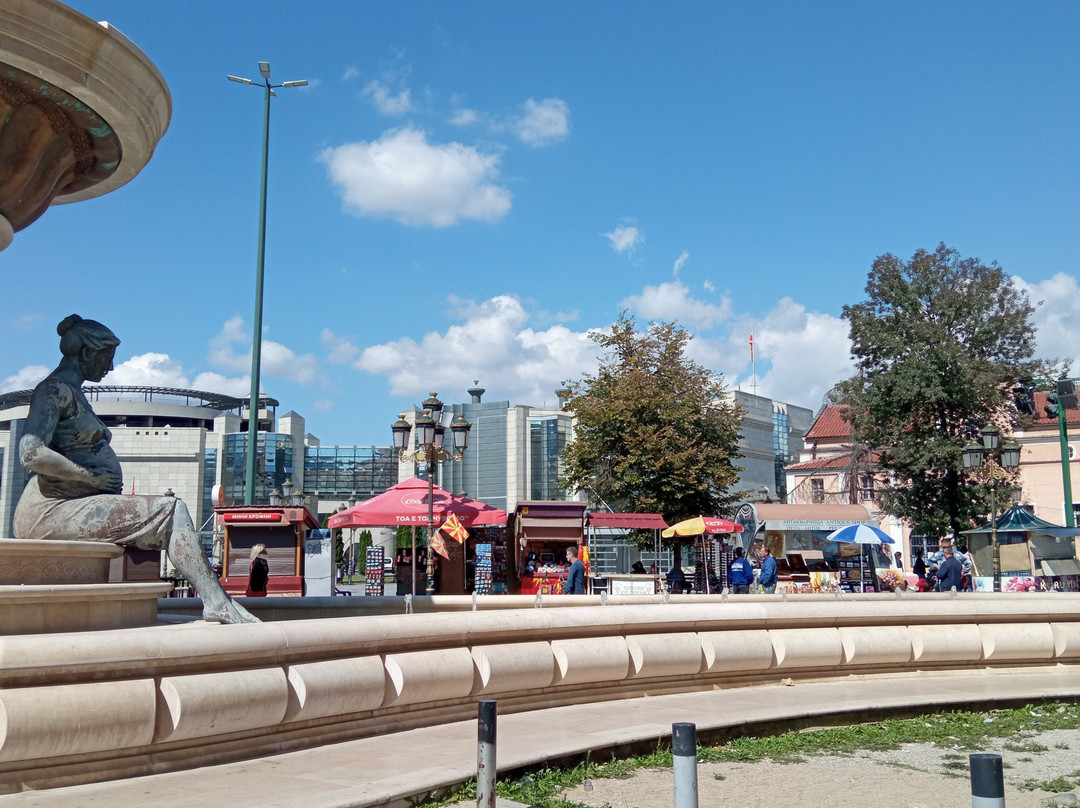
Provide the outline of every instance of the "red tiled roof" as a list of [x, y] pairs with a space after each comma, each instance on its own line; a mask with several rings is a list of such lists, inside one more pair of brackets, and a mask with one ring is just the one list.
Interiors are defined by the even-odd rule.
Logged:
[[809, 441], [833, 438], [843, 438], [850, 437], [852, 433], [852, 425], [842, 416], [843, 408], [838, 405], [825, 406], [804, 438]]
[[[1052, 417], [1047, 416], [1044, 409], [1049, 392], [1035, 392], [1034, 397], [1036, 412], [1034, 420], [1037, 425], [1042, 426], [1052, 424], [1056, 424], [1058, 420], [1056, 416]], [[1067, 424], [1080, 423], [1080, 410], [1065, 410]]]
[[[811, 460], [784, 466], [785, 471], [822, 471], [847, 469], [850, 463], [851, 455], [849, 451], [844, 453], [830, 454]], [[871, 452], [866, 462], [869, 464], [869, 468], [878, 468], [880, 460], [880, 452]]]
[[784, 466], [784, 471], [840, 470], [846, 469], [850, 463], [850, 454], [841, 454], [818, 458], [810, 461]]

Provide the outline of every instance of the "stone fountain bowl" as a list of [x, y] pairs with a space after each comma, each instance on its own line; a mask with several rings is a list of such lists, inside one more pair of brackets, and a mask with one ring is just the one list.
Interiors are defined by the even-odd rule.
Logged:
[[28, 585], [102, 584], [108, 582], [110, 561], [123, 554], [123, 548], [107, 543], [68, 541], [46, 541], [7, 539], [0, 539], [0, 586]]

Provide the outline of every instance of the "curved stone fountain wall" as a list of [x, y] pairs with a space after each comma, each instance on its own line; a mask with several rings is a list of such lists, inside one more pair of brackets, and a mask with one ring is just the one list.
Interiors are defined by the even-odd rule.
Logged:
[[1080, 594], [923, 595], [899, 600], [892, 596], [832, 597], [661, 603], [337, 618], [233, 626], [190, 624], [128, 630], [0, 637], [0, 780], [8, 790], [45, 787], [200, 766], [473, 717], [477, 698], [498, 698], [500, 714], [582, 702], [795, 680], [912, 674], [927, 670], [985, 671], [997, 674], [1039, 666], [1072, 668], [1080, 658]]

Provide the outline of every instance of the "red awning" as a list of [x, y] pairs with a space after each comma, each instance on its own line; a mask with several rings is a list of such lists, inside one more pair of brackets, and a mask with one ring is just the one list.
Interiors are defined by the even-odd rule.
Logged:
[[[412, 525], [426, 526], [428, 522], [428, 482], [415, 477], [392, 486], [385, 492], [331, 516], [327, 522], [331, 529], [356, 527]], [[449, 493], [434, 485], [431, 509], [434, 526], [439, 526], [453, 513], [467, 528], [486, 525], [506, 525], [507, 513], [484, 503]]]
[[666, 529], [668, 525], [660, 513], [619, 513], [601, 512], [587, 514], [587, 522], [590, 526], [635, 529]]

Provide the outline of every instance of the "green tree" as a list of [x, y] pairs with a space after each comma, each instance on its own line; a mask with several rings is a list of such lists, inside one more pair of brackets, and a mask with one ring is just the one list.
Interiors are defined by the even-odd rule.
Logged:
[[638, 333], [634, 319], [624, 312], [608, 333], [593, 333], [592, 338], [603, 351], [598, 372], [567, 384], [571, 394], [567, 407], [576, 414], [575, 436], [566, 453], [564, 485], [584, 489], [593, 501], [602, 501], [619, 510], [662, 513], [670, 522], [696, 515], [727, 515], [740, 494], [731, 492], [742, 469], [734, 465], [741, 424], [741, 410], [726, 393], [721, 377], [687, 358], [685, 351], [691, 335], [673, 323], [653, 323], [645, 333]]
[[881, 488], [878, 501], [886, 512], [910, 520], [915, 532], [936, 537], [966, 529], [985, 511], [986, 490], [962, 472], [961, 449], [987, 422], [995, 421], [1005, 436], [1010, 430], [1005, 415], [1013, 381], [1032, 372], [1034, 337], [1029, 299], [995, 262], [987, 266], [942, 244], [933, 252], [918, 250], [909, 262], [887, 253], [874, 261], [866, 284], [867, 301], [843, 308], [843, 316], [849, 323], [853, 357], [859, 374], [842, 385], [841, 397], [854, 428], [855, 441], [877, 449], [880, 467], [889, 473], [889, 481]]

